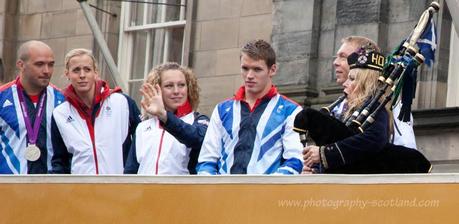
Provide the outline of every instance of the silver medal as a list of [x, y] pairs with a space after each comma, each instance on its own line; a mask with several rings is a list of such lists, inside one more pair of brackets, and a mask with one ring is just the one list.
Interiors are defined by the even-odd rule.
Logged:
[[26, 149], [25, 154], [25, 158], [29, 161], [33, 161], [31, 162], [38, 160], [41, 154], [40, 149], [34, 144], [29, 144]]

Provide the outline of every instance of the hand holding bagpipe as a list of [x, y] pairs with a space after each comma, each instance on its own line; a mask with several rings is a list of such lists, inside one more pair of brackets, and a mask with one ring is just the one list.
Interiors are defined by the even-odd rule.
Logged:
[[315, 167], [320, 167], [323, 173], [425, 173], [430, 172], [431, 166], [430, 162], [417, 150], [401, 146], [391, 144], [387, 143], [379, 153], [370, 159], [366, 160], [358, 164], [348, 164], [342, 167], [331, 169], [327, 169], [322, 162], [326, 155], [322, 148], [326, 146], [357, 134], [362, 134], [357, 130], [351, 129], [342, 122], [331, 116], [320, 112], [311, 108], [306, 108], [298, 113], [294, 121], [294, 130], [303, 134], [309, 133], [311, 138], [318, 146], [312, 145], [306, 146], [303, 151], [303, 157], [304, 161], [303, 174], [308, 174], [315, 173], [318, 169]]
[[311, 167], [315, 164], [320, 163], [319, 147], [314, 145], [312, 146], [307, 146], [303, 151], [304, 158], [304, 162], [305, 166], [310, 167]]

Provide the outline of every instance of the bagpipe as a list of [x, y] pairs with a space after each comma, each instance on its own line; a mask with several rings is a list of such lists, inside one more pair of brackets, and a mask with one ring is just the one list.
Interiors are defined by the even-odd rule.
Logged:
[[[428, 8], [423, 12], [415, 28], [410, 34], [387, 58], [382, 69], [382, 74], [378, 79], [378, 85], [376, 93], [366, 99], [361, 107], [355, 110], [345, 121], [341, 121], [330, 115], [331, 111], [345, 99], [346, 95], [341, 96], [329, 106], [321, 108], [319, 111], [311, 108], [306, 108], [297, 114], [294, 123], [294, 130], [300, 133], [300, 139], [304, 145], [308, 135], [319, 147], [334, 143], [354, 135], [362, 133], [373, 124], [378, 113], [386, 107], [387, 103], [392, 102], [392, 106], [397, 102], [397, 98], [402, 91], [402, 107], [398, 118], [406, 123], [410, 118], [412, 100], [415, 92], [417, 69], [424, 61], [429, 67], [434, 55], [434, 41], [435, 31], [432, 19], [434, 13], [439, 11], [440, 5], [436, 2], [432, 2]], [[421, 173], [430, 172], [431, 166], [430, 162], [418, 150], [387, 143], [381, 151], [373, 159], [355, 164], [350, 164], [336, 170], [324, 170], [325, 173]]]

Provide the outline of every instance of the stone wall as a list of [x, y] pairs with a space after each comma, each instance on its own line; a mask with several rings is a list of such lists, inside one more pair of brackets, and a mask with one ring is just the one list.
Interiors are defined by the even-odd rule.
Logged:
[[426, 109], [414, 111], [413, 114], [415, 122], [415, 132], [418, 149], [431, 161], [433, 168], [432, 172], [459, 172], [459, 151], [458, 147], [459, 131], [459, 107], [449, 107], [451, 108], [435, 109]]
[[[95, 17], [101, 31], [103, 35], [110, 52], [115, 62], [117, 62], [119, 40], [121, 9], [121, 2], [110, 1], [102, 0], [97, 0], [97, 5], [99, 8], [111, 13], [111, 15], [100, 11], [95, 11]], [[107, 80], [110, 84], [110, 86], [114, 86], [115, 82], [106, 63], [100, 50], [100, 47], [94, 39], [93, 50], [95, 56], [98, 60], [100, 72], [99, 73], [102, 79]]]
[[[99, 55], [97, 45], [94, 44], [94, 38], [77, 0], [22, 0], [14, 1], [0, 0], [0, 39], [0, 47], [2, 58], [4, 63], [5, 71], [2, 81], [6, 82], [15, 78], [16, 49], [23, 43], [30, 40], [40, 40], [46, 43], [53, 49], [55, 56], [55, 67], [52, 82], [60, 87], [64, 87], [68, 83], [63, 74], [64, 70], [64, 55], [70, 50], [76, 48], [86, 48], [95, 51], [96, 58], [100, 58], [102, 71], [102, 78], [106, 78], [103, 60]], [[120, 3], [111, 3], [106, 1], [94, 0], [88, 0], [89, 4], [95, 5], [118, 14], [118, 17], [111, 17], [99, 11], [93, 10], [102, 29], [113, 55], [116, 55], [118, 45], [119, 19]]]
[[273, 33], [272, 31], [273, 46], [277, 53], [277, 60], [279, 69], [277, 74], [274, 78], [274, 82], [282, 93], [289, 95], [292, 99], [299, 101], [306, 96], [309, 97], [315, 97], [318, 95], [316, 85], [317, 73], [318, 51], [319, 41], [320, 11], [321, 1], [315, 0], [281, 0], [279, 1], [274, 1], [273, 24]]
[[[291, 97], [300, 103], [317, 107], [330, 103], [342, 93], [342, 88], [335, 83], [334, 69], [332, 64], [335, 53], [341, 44], [341, 39], [350, 35], [357, 35], [366, 36], [376, 41], [386, 55], [390, 53], [403, 39], [407, 37], [430, 2], [425, 0], [418, 1], [360, 0], [308, 0], [304, 1], [296, 0], [275, 0], [273, 6], [273, 27], [272, 38], [278, 54], [280, 69], [275, 81], [283, 93]], [[444, 107], [446, 103], [447, 76], [449, 57], [449, 41], [451, 25], [451, 18], [446, 7], [442, 7], [438, 14], [438, 43], [439, 49], [434, 67], [422, 66], [419, 76], [419, 82], [413, 108], [433, 108]]]
[[[278, 55], [279, 71], [274, 80], [280, 91], [298, 102], [318, 107], [334, 100], [341, 93], [342, 88], [336, 85], [332, 64], [333, 56], [340, 45], [340, 39], [348, 35], [364, 35], [376, 40], [386, 53], [390, 52], [411, 30], [429, 1], [350, 0], [195, 0], [192, 24], [190, 59], [190, 66], [196, 71], [202, 90], [200, 111], [209, 115], [216, 103], [232, 95], [242, 82], [239, 73], [239, 50], [242, 44], [251, 39], [260, 38], [271, 41]], [[14, 1], [0, 0], [0, 47], [5, 69], [4, 82], [13, 79], [16, 47], [27, 40], [36, 39], [46, 42], [55, 50], [56, 66], [53, 82], [60, 86], [66, 85], [66, 80], [62, 77], [64, 53], [73, 48], [80, 47], [92, 49], [99, 56], [97, 45], [94, 41], [91, 31], [77, 2], [72, 0], [22, 0]], [[419, 77], [420, 81], [413, 108], [445, 107], [449, 44], [450, 16], [443, 8], [439, 14], [441, 19], [439, 37], [440, 41], [439, 62], [432, 68], [423, 67]], [[114, 58], [117, 54], [119, 31], [119, 17], [113, 17], [94, 10]], [[120, 4], [99, 0], [92, 0], [88, 2], [118, 15], [120, 11]], [[108, 79], [103, 59], [98, 56], [101, 65], [103, 78]]]
[[[63, 75], [64, 67], [64, 57], [66, 52], [71, 49], [78, 47], [92, 49], [93, 45], [92, 39], [92, 34], [80, 9], [77, 1], [59, 0], [19, 0], [19, 15], [18, 19], [19, 27], [17, 38], [17, 46], [28, 40], [40, 40], [46, 43], [53, 49], [55, 56], [55, 67], [52, 82], [61, 87], [66, 84], [66, 80]], [[10, 79], [15, 77], [10, 75]]]
[[[350, 35], [366, 36], [376, 41], [385, 54], [389, 54], [413, 29], [422, 13], [431, 1], [421, 0], [417, 1], [409, 0], [398, 1], [378, 0], [275, 0], [273, 11], [273, 30], [272, 34], [273, 44], [277, 50], [280, 70], [275, 80], [281, 87], [281, 91], [295, 100], [308, 106], [317, 107], [330, 103], [342, 93], [342, 88], [335, 83], [334, 69], [332, 64], [335, 53], [341, 44], [341, 39]], [[448, 72], [451, 20], [447, 7], [443, 4], [440, 11], [435, 17], [437, 24], [437, 44], [436, 63], [430, 68], [425, 65], [421, 66], [418, 76], [418, 85], [413, 109], [418, 109], [415, 113], [415, 130], [418, 148], [434, 163], [434, 172], [444, 172], [456, 170], [459, 166], [458, 160], [457, 133], [457, 109], [431, 109], [446, 107], [447, 77]]]
[[[388, 53], [406, 37], [413, 28], [422, 12], [431, 1], [426, 0], [241, 0], [195, 0], [193, 12], [190, 56], [190, 65], [197, 75], [201, 90], [201, 103], [199, 111], [209, 115], [216, 104], [220, 101], [231, 96], [241, 84], [239, 56], [240, 47], [249, 40], [259, 38], [271, 41], [278, 55], [279, 70], [274, 80], [280, 91], [300, 103], [317, 107], [331, 102], [342, 92], [342, 88], [335, 83], [335, 77], [332, 61], [343, 37], [350, 35], [358, 35], [367, 36], [377, 41], [385, 53]], [[64, 66], [63, 62], [65, 53], [70, 49], [83, 47], [94, 50], [95, 54], [99, 55], [98, 48], [77, 0], [0, 0], [0, 56], [3, 62], [5, 72], [0, 78], [4, 82], [12, 80], [15, 76], [16, 49], [23, 42], [34, 39], [41, 40], [49, 44], [55, 52], [56, 64], [53, 82], [62, 88], [67, 82], [63, 75]], [[437, 61], [432, 68], [422, 66], [419, 77], [419, 82], [413, 108], [417, 109], [445, 107], [446, 103], [447, 82], [451, 20], [448, 9], [443, 6], [436, 19], [438, 23], [438, 41]], [[456, 128], [441, 129], [434, 116], [443, 111], [419, 111], [415, 118], [418, 147], [432, 160], [445, 166], [459, 164], [457, 154]], [[117, 56], [120, 3], [101, 0], [92, 0], [88, 2], [118, 15], [115, 17], [93, 10], [107, 41], [113, 56]], [[104, 63], [100, 61], [103, 79], [110, 79], [105, 74]], [[450, 113], [457, 113], [456, 109], [447, 113], [445, 124], [451, 119]], [[430, 119], [430, 126], [425, 126], [425, 119]], [[441, 152], [435, 151], [439, 143]], [[439, 133], [438, 138], [432, 133]]]
[[15, 70], [15, 56], [17, 40], [18, 24], [18, 20], [19, 6], [17, 1], [0, 0], [0, 56], [1, 62], [0, 79], [0, 83], [4, 83], [10, 80], [9, 74], [14, 74]]
[[271, 37], [272, 23], [272, 0], [199, 0], [194, 2], [194, 16], [192, 25], [190, 59], [190, 65], [198, 77], [199, 84], [201, 88], [201, 102], [199, 111], [204, 113], [210, 115], [215, 105], [220, 101], [232, 96], [237, 88], [243, 83], [240, 74], [239, 51], [241, 46], [249, 40], [254, 39], [264, 39], [270, 41]]

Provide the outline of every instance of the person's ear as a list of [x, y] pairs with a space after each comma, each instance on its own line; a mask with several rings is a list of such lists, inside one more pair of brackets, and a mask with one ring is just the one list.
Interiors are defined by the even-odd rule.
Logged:
[[70, 79], [68, 75], [69, 74], [69, 70], [68, 69], [64, 69], [64, 76], [68, 79], [66, 80], [70, 80]]
[[24, 70], [24, 66], [25, 64], [23, 60], [17, 60], [16, 62], [16, 66], [18, 70], [22, 72]]
[[277, 64], [273, 64], [269, 69], [269, 73], [270, 77], [274, 76], [276, 74], [277, 70]]

